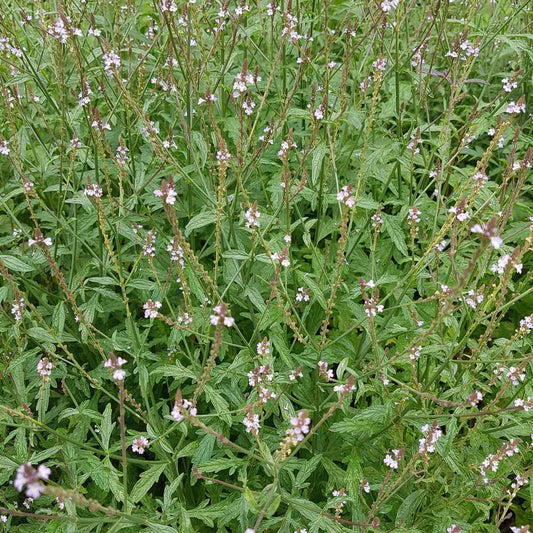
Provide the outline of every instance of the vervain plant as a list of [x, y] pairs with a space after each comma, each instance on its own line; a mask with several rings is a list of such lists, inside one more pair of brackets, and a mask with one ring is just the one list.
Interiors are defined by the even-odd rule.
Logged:
[[533, 38], [530, 1], [417, 0], [181, 0], [0, 1], [0, 342], [0, 529], [8, 531], [218, 533], [413, 532], [527, 532], [532, 523], [533, 395], [533, 287], [532, 108]]

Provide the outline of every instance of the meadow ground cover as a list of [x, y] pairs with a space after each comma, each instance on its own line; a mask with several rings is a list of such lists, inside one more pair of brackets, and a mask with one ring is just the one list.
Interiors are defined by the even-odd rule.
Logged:
[[22, 532], [293, 533], [342, 532], [528, 532], [533, 520], [533, 363], [533, 254], [532, 139], [533, 19], [530, 0], [271, 0], [63, 0], [0, 0], [0, 530]]

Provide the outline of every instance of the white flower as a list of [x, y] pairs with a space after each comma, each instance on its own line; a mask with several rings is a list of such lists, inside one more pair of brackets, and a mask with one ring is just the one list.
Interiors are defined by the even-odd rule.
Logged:
[[286, 268], [290, 266], [290, 261], [288, 255], [288, 250], [286, 246], [282, 251], [281, 253], [276, 253], [278, 252], [272, 253], [270, 257], [273, 262], [279, 262], [282, 266]]
[[249, 98], [248, 98], [243, 102], [242, 107], [246, 115], [249, 116], [253, 113], [253, 109], [255, 108], [256, 104]]
[[109, 368], [113, 371], [113, 379], [117, 381], [123, 381], [125, 377], [126, 373], [121, 367], [128, 361], [120, 357], [116, 357], [112, 356], [102, 363], [104, 367]]
[[110, 51], [103, 54], [104, 65], [104, 69], [108, 76], [112, 76], [114, 69], [119, 69], [121, 65], [121, 62], [119, 57], [114, 51], [110, 50]]
[[182, 411], [189, 411], [191, 416], [196, 416], [197, 410], [190, 401], [182, 398], [177, 398], [175, 402], [174, 407], [171, 413], [171, 415], [177, 422], [181, 421], [184, 417]]
[[464, 211], [462, 207], [452, 206], [449, 210], [449, 212], [456, 215], [457, 220], [463, 222], [469, 219], [470, 218], [470, 214], [468, 211]]
[[248, 412], [242, 423], [246, 426], [246, 433], [252, 433], [253, 435], [257, 435], [260, 428], [259, 418], [259, 414], [253, 414], [252, 412]]
[[460, 526], [455, 524], [452, 524], [451, 526], [446, 529], [447, 533], [461, 533], [461, 531], [462, 531]]
[[37, 367], [37, 371], [40, 375], [44, 377], [46, 376], [50, 376], [53, 368], [53, 364], [46, 356], [38, 361]]
[[25, 302], [24, 298], [19, 298], [18, 300], [14, 300], [12, 304], [11, 311], [12, 315], [13, 314], [16, 321], [20, 321], [22, 318], [24, 312]]
[[9, 155], [10, 151], [10, 150], [8, 147], [8, 141], [6, 140], [4, 140], [0, 142], [0, 154], [4, 155], [5, 156]]
[[177, 6], [174, 1], [175, 0], [162, 0], [160, 5], [161, 11], [163, 13], [167, 11], [173, 13], [177, 12]]
[[145, 318], [157, 318], [158, 314], [158, 308], [159, 310], [162, 306], [161, 302], [157, 301], [153, 301], [150, 299], [146, 301], [146, 302], [143, 306], [144, 311], [145, 309]]
[[506, 268], [509, 263], [514, 267], [517, 273], [522, 274], [522, 263], [514, 263], [511, 259], [511, 255], [506, 254], [499, 258], [496, 264], [491, 265], [490, 270], [494, 273], [503, 274]]
[[421, 219], [420, 218], [421, 211], [415, 206], [413, 208], [409, 209], [408, 220], [413, 223], [415, 224], [419, 223]]
[[525, 113], [526, 109], [526, 107], [524, 103], [516, 103], [512, 100], [508, 105], [506, 109], [506, 113], [512, 114]]
[[213, 308], [214, 313], [210, 317], [210, 323], [215, 326], [221, 325], [222, 324], [227, 327], [231, 327], [236, 323], [233, 317], [229, 316], [229, 311], [226, 305], [222, 303], [222, 304], [218, 305]]
[[352, 193], [353, 189], [352, 185], [350, 184], [342, 187], [342, 188], [337, 194], [337, 201], [344, 203], [347, 207], [352, 208], [355, 206], [355, 198]]
[[333, 389], [335, 393], [336, 392], [340, 392], [342, 394], [347, 394], [355, 390], [355, 385], [350, 385], [346, 384], [335, 385]]
[[397, 7], [399, 3], [399, 0], [383, 0], [380, 5], [381, 8], [384, 13], [389, 13], [389, 12]]
[[254, 228], [259, 228], [260, 224], [259, 223], [259, 219], [261, 215], [257, 207], [256, 202], [246, 211], [245, 216], [246, 222], [245, 224], [248, 229]]
[[144, 454], [146, 448], [148, 448], [149, 444], [150, 444], [147, 438], [143, 436], [140, 436], [132, 440], [132, 451], [142, 455], [143, 454]]
[[319, 374], [323, 377], [328, 381], [333, 378], [334, 374], [332, 369], [328, 369], [328, 363], [322, 360], [318, 362]]
[[166, 180], [162, 180], [161, 189], [154, 190], [154, 196], [164, 198], [165, 203], [169, 205], [174, 205], [177, 197], [177, 193], [174, 187], [172, 182], [167, 182]]
[[103, 192], [101, 187], [97, 184], [96, 183], [92, 183], [87, 185], [87, 186], [84, 190], [84, 195], [91, 197], [99, 198], [101, 197]]
[[387, 60], [386, 58], [382, 58], [380, 57], [372, 63], [372, 67], [378, 70], [384, 71], [386, 70]]
[[309, 302], [310, 300], [309, 289], [307, 288], [299, 287], [296, 294], [295, 299], [298, 302]]
[[262, 341], [257, 344], [257, 354], [262, 356], [267, 355], [270, 353], [271, 349], [271, 344], [267, 338], [265, 337]]
[[20, 492], [26, 487], [26, 495], [28, 498], [35, 499], [39, 497], [44, 491], [44, 486], [39, 480], [48, 480], [50, 475], [51, 471], [48, 467], [41, 465], [36, 469], [29, 463], [25, 463], [17, 468], [15, 479], [13, 483], [14, 487]]
[[318, 120], [322, 120], [324, 117], [324, 106], [321, 104], [313, 113], [314, 118], [318, 121]]
[[402, 453], [397, 449], [393, 449], [391, 455], [391, 452], [387, 452], [383, 462], [392, 469], [398, 469], [399, 461], [402, 457]]
[[28, 244], [30, 247], [36, 245], [34, 244], [42, 243], [49, 247], [52, 246], [52, 241], [50, 237], [46, 238], [41, 237], [43, 236], [39, 236], [35, 239], [30, 238], [28, 241]]
[[442, 431], [440, 428], [426, 425], [421, 428], [421, 430], [426, 436], [420, 439], [419, 440], [419, 453], [433, 453], [435, 450], [435, 444], [442, 436]]

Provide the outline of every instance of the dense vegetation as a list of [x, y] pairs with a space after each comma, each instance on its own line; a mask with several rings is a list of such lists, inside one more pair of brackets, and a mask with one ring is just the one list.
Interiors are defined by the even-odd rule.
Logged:
[[533, 419], [533, 284], [532, 109], [533, 42], [531, 1], [431, 0], [222, 0], [68, 0], [0, 1], [0, 530], [23, 532], [281, 532], [527, 532], [532, 523]]

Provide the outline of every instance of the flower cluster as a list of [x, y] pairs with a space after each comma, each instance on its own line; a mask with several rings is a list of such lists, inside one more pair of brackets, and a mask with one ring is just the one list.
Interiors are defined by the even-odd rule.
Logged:
[[355, 205], [355, 197], [353, 194], [353, 186], [350, 184], [342, 187], [342, 188], [337, 194], [337, 201], [341, 202], [349, 208], [353, 208]]
[[246, 227], [250, 229], [253, 228], [259, 228], [259, 219], [261, 215], [258, 209], [257, 202], [255, 202], [252, 206], [251, 205], [245, 213], [246, 224], [245, 222]]
[[533, 409], [533, 397], [529, 397], [525, 400], [519, 398], [515, 400], [514, 405], [516, 407], [522, 408], [525, 412], [527, 412], [532, 409]]
[[478, 391], [474, 392], [468, 396], [467, 401], [471, 406], [475, 406], [480, 402], [481, 402], [483, 398], [483, 394]]
[[288, 157], [288, 153], [291, 147], [292, 148], [297, 148], [297, 144], [292, 140], [292, 136], [288, 136], [290, 137], [286, 140], [282, 141], [280, 149], [277, 154], [279, 158], [283, 159], [287, 157]]
[[522, 274], [522, 263], [515, 263], [510, 255], [506, 254], [499, 258], [497, 262], [491, 265], [490, 269], [493, 273], [504, 274], [505, 270], [509, 264], [513, 267], [518, 274]]
[[30, 238], [29, 240], [28, 238], [28, 245], [31, 247], [35, 245], [35, 244], [39, 244], [41, 243], [49, 247], [53, 246], [52, 245], [52, 240], [50, 237], [44, 238], [41, 234], [36, 232], [36, 236], [35, 239]]
[[218, 163], [221, 165], [224, 164], [224, 165], [228, 164], [228, 163], [231, 158], [231, 154], [227, 151], [228, 150], [224, 147], [217, 151], [217, 153], [216, 158]]
[[25, 463], [17, 468], [15, 479], [13, 483], [14, 487], [20, 492], [26, 487], [26, 497], [34, 499], [39, 498], [43, 492], [45, 487], [41, 482], [41, 480], [48, 480], [52, 471], [47, 467], [40, 464], [36, 470], [30, 463]]
[[419, 358], [421, 354], [422, 346], [418, 345], [420, 346], [411, 346], [409, 349], [409, 358], [411, 361], [415, 361]]
[[479, 467], [480, 472], [483, 478], [485, 484], [490, 483], [487, 475], [490, 470], [495, 474], [498, 470], [499, 465], [502, 459], [506, 457], [511, 457], [519, 452], [518, 443], [518, 439], [513, 439], [513, 440], [503, 445], [497, 453], [488, 455]]
[[342, 489], [332, 491], [332, 496], [337, 500], [335, 503], [335, 516], [338, 520], [341, 516], [342, 512], [344, 506], [346, 505], [347, 501], [343, 499], [346, 495], [346, 491], [344, 488], [340, 488]]
[[18, 298], [12, 302], [11, 313], [12, 314], [13, 314], [16, 321], [20, 321], [21, 320], [24, 313], [25, 303], [25, 302], [24, 298]]
[[463, 222], [469, 219], [470, 219], [470, 213], [465, 209], [464, 204], [462, 201], [461, 203], [456, 206], [453, 206], [449, 208], [449, 212], [455, 215], [456, 219], [461, 222]]
[[173, 13], [177, 12], [177, 6], [174, 0], [162, 0], [160, 6], [161, 12], [168, 12], [166, 11]]
[[522, 101], [518, 101], [520, 102], [516, 103], [513, 101], [508, 104], [508, 105], [506, 109], [506, 113], [511, 114], [516, 114], [525, 113], [526, 109], [525, 103]]
[[248, 410], [246, 415], [242, 422], [245, 426], [245, 431], [254, 435], [258, 435], [260, 427], [260, 422], [259, 415], [254, 413], [250, 410]]
[[183, 268], [184, 264], [184, 256], [182, 247], [179, 244], [177, 238], [173, 238], [167, 246], [167, 251], [171, 253], [170, 261], [177, 261]]
[[392, 452], [387, 451], [386, 455], [383, 461], [385, 465], [389, 466], [390, 469], [398, 469], [399, 461], [403, 458], [404, 452], [403, 450], [393, 449]]
[[433, 426], [425, 425], [421, 428], [422, 433], [426, 436], [420, 439], [419, 440], [419, 453], [433, 453], [435, 450], [435, 445], [438, 440], [442, 437], [442, 430], [434, 424]]
[[177, 197], [177, 194], [173, 183], [171, 179], [169, 179], [168, 182], [166, 180], [162, 180], [161, 184], [161, 188], [154, 190], [154, 195], [157, 197], [162, 197], [165, 203], [169, 205], [174, 205]]
[[299, 368], [292, 370], [290, 374], [289, 375], [289, 379], [290, 381], [294, 381], [298, 378], [302, 378], [303, 377], [303, 373], [301, 371], [301, 367], [297, 367]]
[[126, 154], [130, 151], [129, 150], [126, 146], [121, 145], [117, 147], [115, 158], [118, 164], [120, 165], [124, 165], [129, 159], [128, 155]]
[[271, 344], [269, 340], [265, 337], [262, 341], [257, 344], [257, 354], [261, 356], [267, 355], [270, 354], [271, 348]]
[[378, 303], [378, 300], [376, 296], [371, 297], [365, 300], [365, 313], [369, 318], [374, 317], [379, 313], [382, 313], [384, 309], [384, 305]]
[[281, 443], [279, 448], [276, 452], [277, 457], [282, 461], [286, 459], [290, 454], [292, 449], [300, 442], [304, 440], [305, 435], [309, 433], [311, 420], [308, 416], [307, 410], [303, 410], [295, 417], [291, 417], [290, 420], [291, 427], [285, 431], [285, 437]]
[[153, 301], [150, 299], [143, 304], [144, 313], [146, 318], [157, 318], [159, 314], [158, 309], [160, 309], [162, 306], [161, 302], [157, 301]]
[[310, 430], [309, 427], [311, 420], [307, 415], [307, 411], [305, 409], [295, 417], [290, 417], [290, 423], [292, 427], [287, 430], [286, 433], [287, 436], [292, 439], [293, 446], [299, 442], [303, 441], [305, 435], [309, 433]]
[[231, 327], [236, 323], [233, 317], [229, 316], [229, 310], [225, 304], [221, 302], [221, 304], [214, 307], [213, 310], [214, 313], [210, 316], [210, 323], [215, 326], [223, 325], [227, 327]]
[[188, 411], [189, 414], [194, 417], [197, 413], [197, 410], [193, 403], [190, 401], [181, 397], [181, 393], [182, 392], [178, 391], [175, 402], [174, 407], [171, 414], [175, 421], [180, 422], [184, 417], [184, 412]]
[[479, 234], [489, 239], [491, 246], [495, 249], [499, 249], [503, 243], [503, 241], [499, 234], [495, 217], [486, 224], [476, 224], [471, 228], [471, 232], [474, 233]]
[[409, 209], [408, 218], [409, 222], [413, 223], [414, 224], [419, 224], [421, 219], [420, 218], [421, 212], [418, 208], [418, 207], [414, 206], [413, 208]]
[[50, 376], [54, 367], [52, 360], [51, 362], [48, 357], [43, 357], [45, 358], [40, 359], [37, 364], [37, 373], [43, 377], [47, 377]]
[[272, 261], [277, 262], [282, 266], [286, 268], [290, 266], [290, 260], [288, 254], [288, 249], [289, 248], [285, 247], [284, 248], [279, 254], [278, 252], [272, 253], [270, 257]]
[[517, 81], [513, 79], [509, 80], [508, 78], [503, 78], [505, 79], [502, 79], [503, 90], [510, 93], [513, 89], [518, 87], [518, 85]]
[[520, 320], [519, 332], [523, 333], [528, 333], [533, 330], [533, 314], [527, 316]]
[[3, 140], [1, 141], [0, 142], [0, 154], [5, 155], [3, 156], [8, 156], [10, 152], [10, 150], [8, 146], [8, 142], [7, 140]]
[[372, 222], [372, 227], [378, 230], [380, 230], [383, 225], [383, 219], [379, 213], [375, 213], [371, 218]]
[[383, 0], [380, 5], [381, 8], [384, 13], [388, 13], [392, 10], [397, 8], [399, 3], [399, 0]]
[[142, 247], [142, 252], [144, 256], [147, 256], [152, 258], [155, 257], [155, 245], [157, 234], [155, 230], [148, 230], [145, 240]]
[[149, 442], [147, 438], [143, 436], [140, 436], [134, 439], [133, 439], [131, 448], [133, 452], [143, 455], [145, 451], [149, 446]]
[[350, 382], [351, 383], [347, 383], [335, 385], [333, 388], [334, 392], [339, 392], [343, 396], [345, 396], [351, 392], [353, 392], [356, 388], [354, 384]]
[[84, 191], [84, 195], [91, 197], [98, 198], [102, 197], [102, 192], [103, 194], [102, 188], [96, 183], [90, 183], [85, 187]]
[[269, 364], [255, 367], [253, 371], [248, 372], [248, 381], [250, 386], [256, 386], [265, 381], [272, 382], [273, 378], [273, 373], [271, 368]]
[[478, 305], [482, 303], [484, 300], [484, 296], [481, 290], [475, 291], [472, 289], [470, 289], [467, 296], [463, 298], [464, 302], [470, 307], [473, 309], [476, 309]]
[[318, 366], [319, 374], [322, 377], [327, 381], [328, 381], [334, 378], [333, 370], [328, 368], [328, 363], [322, 360], [318, 362]]
[[123, 381], [125, 377], [126, 373], [121, 367], [128, 362], [121, 357], [117, 357], [113, 355], [115, 354], [110, 354], [109, 358], [103, 362], [103, 366], [112, 370], [112, 376], [114, 380], [119, 381]]
[[512, 366], [508, 368], [503, 365], [497, 362], [493, 373], [498, 376], [502, 379], [506, 376], [510, 380], [514, 387], [518, 385], [525, 380], [526, 375], [523, 368]]
[[121, 65], [120, 57], [113, 51], [111, 50], [103, 54], [104, 66], [104, 70], [108, 76], [112, 76], [114, 71], [119, 69]]
[[309, 292], [310, 292], [308, 288], [299, 287], [296, 294], [295, 299], [298, 302], [309, 302], [310, 300], [310, 296]]

